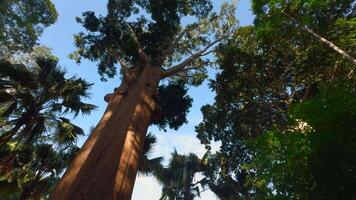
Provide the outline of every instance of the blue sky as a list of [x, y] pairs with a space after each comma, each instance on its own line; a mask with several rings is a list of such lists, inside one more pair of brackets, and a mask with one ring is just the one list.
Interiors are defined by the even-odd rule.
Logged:
[[[67, 56], [75, 50], [74, 44], [73, 35], [83, 30], [80, 24], [76, 23], [75, 18], [85, 11], [94, 11], [98, 14], [106, 14], [106, 0], [53, 0], [59, 15], [57, 23], [46, 29], [39, 41], [41, 45], [45, 45], [51, 48], [54, 55], [58, 57], [60, 65], [65, 68], [70, 76], [75, 75], [84, 78], [90, 82], [95, 83], [91, 90], [91, 98], [86, 100], [99, 107], [90, 116], [79, 116], [73, 121], [78, 125], [84, 129], [87, 134], [91, 126], [95, 126], [101, 117], [107, 105], [103, 98], [105, 94], [110, 93], [119, 85], [120, 81], [119, 76], [106, 82], [101, 82], [97, 70], [96, 63], [89, 62], [84, 59], [79, 66]], [[201, 121], [202, 117], [200, 110], [201, 106], [213, 102], [214, 95], [208, 87], [206, 81], [202, 86], [190, 88], [189, 93], [194, 99], [193, 105], [188, 116], [189, 123], [181, 127], [178, 131], [168, 130], [166, 133], [159, 130], [155, 127], [151, 127], [149, 131], [155, 134], [158, 138], [158, 142], [152, 152], [152, 156], [165, 156], [167, 159], [169, 155], [175, 148], [180, 153], [187, 153], [192, 152], [196, 153], [201, 157], [204, 152], [204, 148], [195, 137], [194, 127]], [[153, 177], [147, 177], [139, 175], [137, 179], [132, 200], [155, 200], [160, 198], [160, 187]], [[241, 26], [252, 24], [253, 18], [250, 9], [251, 5], [249, 0], [239, 0], [236, 14]], [[212, 193], [208, 191], [203, 193], [201, 199], [208, 200], [212, 200], [216, 199]], [[214, 6], [218, 11], [220, 5], [225, 1], [221, 0], [213, 0]], [[79, 139], [79, 144], [81, 144], [86, 140], [86, 136]], [[218, 144], [216, 144], [214, 149], [218, 149]], [[211, 73], [210, 78], [215, 77]]]

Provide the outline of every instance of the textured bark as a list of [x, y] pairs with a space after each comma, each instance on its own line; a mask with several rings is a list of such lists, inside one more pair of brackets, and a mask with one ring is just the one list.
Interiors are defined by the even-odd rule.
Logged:
[[144, 69], [138, 79], [133, 83], [129, 83], [125, 91], [117, 92], [108, 99], [109, 103], [107, 109], [99, 123], [82, 148], [64, 175], [60, 182], [51, 196], [51, 200], [81, 200], [85, 199], [94, 200], [112, 200], [114, 199], [127, 200], [131, 199], [132, 192], [136, 176], [139, 160], [145, 137], [155, 106], [152, 96], [156, 90], [160, 77], [160, 69], [152, 67], [148, 65]]

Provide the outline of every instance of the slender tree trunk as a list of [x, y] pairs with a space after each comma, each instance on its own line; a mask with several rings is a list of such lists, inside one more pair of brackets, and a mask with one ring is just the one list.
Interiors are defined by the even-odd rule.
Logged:
[[160, 69], [148, 65], [143, 70], [136, 82], [128, 86], [125, 94], [117, 95], [112, 98], [101, 120], [80, 151], [64, 175], [51, 196], [51, 200], [115, 200], [130, 200], [136, 176], [139, 161], [142, 150], [145, 137], [155, 106], [152, 96], [156, 91], [161, 74]]
[[330, 41], [316, 33], [313, 30], [306, 26], [303, 26], [304, 29], [318, 39], [318, 40], [327, 45], [332, 49], [343, 56], [347, 60], [355, 65], [356, 65], [356, 59], [354, 58], [346, 52], [340, 48]]
[[308, 32], [316, 38], [321, 42], [325, 44], [335, 51], [341, 55], [350, 62], [355, 65], [356, 65], [356, 59], [354, 58], [342, 49], [336, 45], [332, 42], [323, 37], [315, 32], [307, 26], [302, 24], [297, 20], [293, 17], [286, 13], [287, 12], [282, 11], [282, 13], [286, 15], [289, 19], [296, 23], [297, 25], [303, 29]]

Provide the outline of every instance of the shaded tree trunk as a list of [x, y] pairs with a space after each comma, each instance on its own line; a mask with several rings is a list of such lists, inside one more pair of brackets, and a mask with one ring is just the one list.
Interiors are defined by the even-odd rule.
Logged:
[[85, 199], [96, 200], [112, 200], [114, 199], [127, 200], [131, 199], [132, 192], [137, 172], [138, 165], [148, 127], [152, 118], [152, 114], [156, 106], [151, 96], [155, 94], [161, 75], [161, 69], [147, 65], [133, 84], [123, 81], [122, 85], [128, 85], [124, 91], [117, 95], [113, 96], [101, 120], [69, 167], [53, 193], [50, 199], [55, 200], [81, 200]]

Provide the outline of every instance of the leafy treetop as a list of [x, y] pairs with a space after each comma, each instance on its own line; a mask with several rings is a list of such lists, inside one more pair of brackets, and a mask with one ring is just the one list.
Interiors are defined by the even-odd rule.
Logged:
[[44, 29], [55, 22], [58, 16], [58, 15], [54, 6], [50, 0], [8, 0], [0, 2], [0, 56], [8, 51], [12, 52], [19, 51], [30, 51], [35, 44], [38, 38]]
[[[93, 61], [99, 61], [98, 70], [104, 81], [106, 76], [110, 78], [117, 74], [115, 67], [115, 63], [120, 63], [123, 73], [129, 69], [135, 68], [139, 69], [149, 63], [151, 66], [166, 68], [179, 61], [183, 60], [182, 65], [177, 65], [173, 70], [167, 70], [166, 76], [179, 72], [191, 70], [183, 70], [184, 67], [194, 65], [194, 69], [202, 69], [202, 66], [206, 64], [208, 60], [200, 58], [207, 55], [209, 48], [228, 36], [230, 32], [236, 24], [234, 16], [234, 7], [227, 4], [223, 5], [220, 15], [212, 11], [212, 3], [208, 0], [200, 0], [196, 1], [188, 0], [167, 0], [163, 1], [145, 0], [109, 0], [108, 5], [108, 14], [105, 16], [96, 16], [94, 12], [89, 11], [84, 13], [82, 18], [76, 20], [86, 28], [86, 32], [81, 32], [75, 36], [75, 42], [78, 50], [72, 54], [72, 58], [80, 62], [81, 58], [85, 58]], [[187, 24], [183, 23], [184, 19], [188, 20], [193, 23]]]

